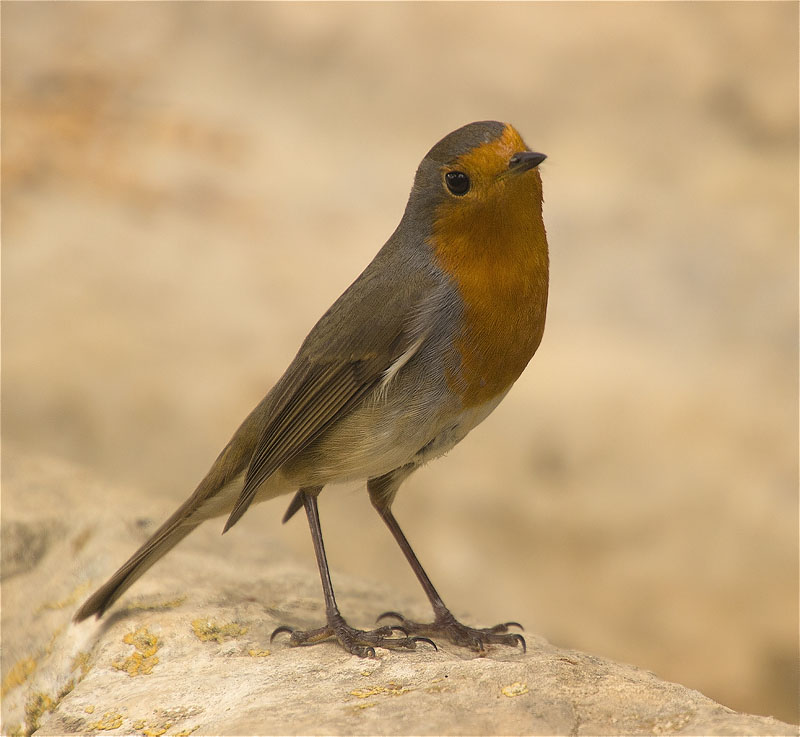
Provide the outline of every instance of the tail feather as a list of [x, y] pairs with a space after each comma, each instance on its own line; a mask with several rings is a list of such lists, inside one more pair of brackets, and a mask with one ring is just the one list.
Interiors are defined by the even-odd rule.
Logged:
[[99, 617], [141, 576], [155, 563], [204, 521], [230, 512], [243, 484], [243, 472], [229, 480], [221, 478], [214, 473], [215, 466], [192, 496], [183, 503], [155, 532], [77, 611], [73, 619], [78, 622], [93, 615]]
[[254, 450], [263, 419], [269, 410], [270, 395], [268, 395], [245, 420], [215, 462], [192, 496], [136, 551], [126, 563], [81, 606], [74, 616], [76, 623], [94, 615], [99, 618], [128, 588], [156, 562], [205, 520], [230, 512], [240, 492], [244, 474]]
[[182, 507], [168, 520], [164, 523], [148, 541], [144, 543], [124, 565], [80, 607], [73, 617], [74, 621], [79, 622], [93, 615], [101, 617], [110, 606], [141, 576], [158, 560], [198, 526], [203, 520], [189, 522], [180, 518], [186, 513]]

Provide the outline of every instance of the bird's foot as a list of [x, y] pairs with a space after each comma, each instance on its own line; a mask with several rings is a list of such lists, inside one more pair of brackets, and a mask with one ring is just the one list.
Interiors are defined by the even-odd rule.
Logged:
[[[411, 636], [402, 625], [383, 626], [369, 631], [359, 630], [349, 626], [339, 614], [329, 618], [328, 624], [317, 629], [305, 631], [292, 629], [286, 626], [276, 627], [271, 636], [271, 641], [280, 633], [290, 633], [290, 645], [295, 646], [311, 646], [330, 639], [336, 639], [347, 652], [362, 657], [375, 657], [375, 647], [393, 650], [415, 650], [418, 643], [426, 643], [438, 649], [433, 641], [425, 636]], [[396, 636], [398, 632], [402, 636]]]
[[445, 637], [458, 646], [466, 647], [476, 652], [484, 652], [486, 645], [500, 644], [514, 647], [521, 646], [522, 650], [526, 653], [526, 643], [524, 637], [517, 633], [509, 632], [509, 627], [515, 626], [524, 629], [518, 622], [506, 622], [490, 628], [473, 628], [459, 623], [447, 609], [437, 614], [433, 622], [429, 623], [418, 623], [409, 620], [399, 613], [393, 611], [385, 612], [377, 618], [378, 623], [385, 618], [395, 618], [404, 632], [409, 636]]

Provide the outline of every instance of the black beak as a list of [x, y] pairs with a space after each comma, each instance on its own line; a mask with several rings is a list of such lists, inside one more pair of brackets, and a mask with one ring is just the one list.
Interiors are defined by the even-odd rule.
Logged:
[[543, 162], [547, 158], [545, 154], [526, 151], [513, 154], [509, 162], [509, 174], [519, 174], [534, 168]]

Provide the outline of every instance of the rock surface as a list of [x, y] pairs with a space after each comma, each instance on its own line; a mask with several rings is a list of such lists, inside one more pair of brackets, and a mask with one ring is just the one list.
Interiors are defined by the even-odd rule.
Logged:
[[[115, 494], [121, 506], [104, 504], [108, 491], [86, 472], [61, 462], [31, 457], [6, 447], [3, 462], [3, 663], [2, 729], [4, 734], [61, 734], [92, 733], [156, 735], [229, 734], [797, 734], [797, 728], [773, 719], [736, 713], [693, 690], [663, 680], [639, 668], [556, 647], [528, 632], [528, 652], [494, 648], [483, 657], [441, 642], [439, 653], [423, 645], [416, 652], [379, 652], [374, 660], [348, 656], [333, 644], [293, 650], [280, 638], [270, 645], [269, 634], [279, 623], [307, 627], [321, 621], [322, 609], [316, 573], [288, 561], [277, 546], [234, 530], [221, 541], [213, 523], [198, 531], [146, 575], [103, 620], [73, 625], [69, 619], [81, 600], [146, 537], [153, 524], [138, 513], [140, 494]], [[382, 608], [404, 607], [411, 616], [426, 616], [423, 604], [403, 600], [386, 587], [335, 576], [341, 608], [355, 625], [367, 627]]]

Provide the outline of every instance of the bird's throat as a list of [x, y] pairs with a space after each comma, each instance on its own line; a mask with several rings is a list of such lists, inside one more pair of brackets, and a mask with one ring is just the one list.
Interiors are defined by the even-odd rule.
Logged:
[[455, 281], [463, 302], [464, 322], [456, 346], [460, 356], [460, 370], [447, 378], [451, 388], [461, 395], [465, 407], [479, 405], [506, 391], [517, 379], [537, 349], [543, 335], [547, 305], [549, 270], [548, 249], [541, 208], [541, 185], [538, 172], [530, 172], [524, 176], [532, 186], [516, 187], [499, 201], [484, 207], [456, 208], [438, 212], [433, 231], [432, 246], [439, 265]]

